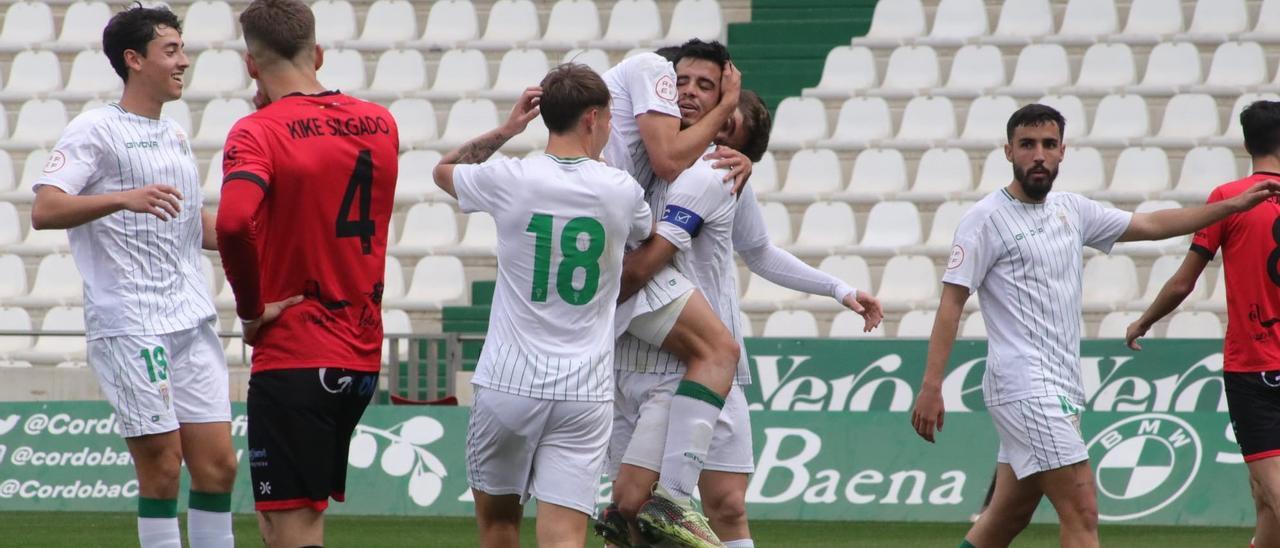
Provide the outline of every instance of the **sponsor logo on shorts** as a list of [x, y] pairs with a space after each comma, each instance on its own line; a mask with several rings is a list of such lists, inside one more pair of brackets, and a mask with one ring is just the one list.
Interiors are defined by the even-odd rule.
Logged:
[[1202, 456], [1202, 442], [1196, 430], [1181, 418], [1164, 414], [1150, 413], [1134, 416], [1114, 423], [1094, 436], [1087, 445], [1091, 461], [1095, 463], [1095, 478], [1099, 500], [1099, 518], [1104, 521], [1127, 521], [1147, 516], [1164, 508], [1179, 499], [1192, 483], [1200, 467]]

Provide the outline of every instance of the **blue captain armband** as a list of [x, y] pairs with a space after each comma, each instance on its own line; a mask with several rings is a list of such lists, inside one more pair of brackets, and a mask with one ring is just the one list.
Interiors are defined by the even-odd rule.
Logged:
[[703, 219], [697, 214], [692, 211], [676, 205], [666, 205], [660, 221], [669, 223], [682, 229], [692, 237], [697, 237], [703, 224]]

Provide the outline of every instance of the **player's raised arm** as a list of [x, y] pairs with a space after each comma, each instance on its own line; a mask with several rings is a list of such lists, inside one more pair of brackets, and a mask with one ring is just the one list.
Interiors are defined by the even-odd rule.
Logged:
[[1193, 248], [1187, 255], [1179, 268], [1163, 286], [1153, 301], [1137, 320], [1130, 324], [1126, 330], [1126, 344], [1133, 350], [1138, 351], [1142, 349], [1137, 340], [1148, 332], [1152, 325], [1165, 317], [1180, 305], [1194, 289], [1198, 278], [1212, 257], [1198, 249]]
[[941, 432], [944, 422], [945, 409], [941, 390], [946, 364], [949, 359], [957, 335], [960, 318], [970, 292], [968, 288], [959, 285], [943, 282], [943, 289], [930, 338], [925, 372], [923, 376], [921, 387], [912, 415], [912, 424], [918, 435], [931, 443], [935, 441], [935, 430]]
[[457, 198], [454, 188], [453, 169], [456, 164], [478, 164], [487, 160], [508, 141], [525, 130], [529, 122], [539, 115], [539, 104], [542, 93], [541, 87], [534, 86], [525, 89], [506, 120], [501, 126], [465, 143], [446, 154], [433, 170], [433, 176], [437, 185], [448, 194]]
[[1264, 200], [1280, 196], [1280, 182], [1269, 180], [1258, 183], [1246, 191], [1230, 199], [1219, 201], [1196, 207], [1168, 209], [1145, 213], [1135, 213], [1127, 228], [1117, 241], [1158, 240], [1191, 233], [1208, 226], [1232, 214], [1249, 210]]
[[673, 181], [686, 169], [699, 159], [713, 139], [736, 109], [741, 89], [741, 74], [731, 62], [725, 65], [722, 77], [720, 102], [701, 119], [682, 131], [680, 118], [656, 112], [646, 112], [635, 117], [654, 172], [662, 180]]

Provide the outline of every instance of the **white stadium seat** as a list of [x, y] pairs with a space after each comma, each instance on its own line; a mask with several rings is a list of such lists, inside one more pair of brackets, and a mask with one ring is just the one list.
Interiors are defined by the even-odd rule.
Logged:
[[1127, 95], [1108, 95], [1101, 100], [1096, 109], [1091, 130], [1087, 138], [1075, 141], [1079, 144], [1099, 146], [1124, 146], [1134, 140], [1145, 137], [1148, 133], [1149, 121], [1146, 101], [1139, 95], [1125, 94]]
[[517, 45], [537, 38], [541, 34], [537, 8], [531, 0], [497, 0], [490, 9], [485, 31], [480, 41], [471, 43], [470, 47], [489, 50], [504, 50], [513, 48]]
[[1238, 39], [1242, 40], [1266, 42], [1280, 42], [1280, 0], [1263, 0], [1259, 10], [1256, 25], [1252, 31], [1239, 34]]
[[1166, 36], [1180, 32], [1185, 28], [1181, 4], [1181, 0], [1133, 0], [1130, 4], [1130, 8], [1124, 29], [1119, 36], [1113, 36], [1112, 39], [1129, 43], [1156, 44]]
[[915, 45], [896, 48], [890, 55], [883, 79], [879, 88], [868, 90], [868, 94], [896, 97], [910, 97], [925, 89], [937, 87], [940, 82], [938, 57], [935, 50], [928, 46]]
[[966, 151], [956, 148], [932, 148], [925, 151], [920, 159], [915, 181], [910, 190], [911, 197], [916, 200], [942, 201], [953, 194], [969, 191], [973, 188], [972, 177], [972, 166]]
[[1117, 157], [1111, 183], [1102, 199], [1125, 201], [1140, 200], [1147, 196], [1170, 189], [1170, 175], [1167, 155], [1164, 149], [1152, 147], [1131, 147], [1123, 150]]
[[356, 15], [353, 7], [347, 0], [314, 0], [310, 6], [315, 19], [316, 35], [317, 42], [327, 47], [331, 43], [355, 38], [357, 30], [356, 25]]
[[705, 41], [720, 40], [722, 36], [724, 24], [722, 11], [717, 0], [679, 0], [672, 12], [671, 22], [663, 42], [667, 44], [677, 45], [693, 38], [698, 38]]
[[444, 132], [440, 139], [433, 146], [445, 149], [450, 149], [468, 141], [497, 126], [498, 118], [496, 107], [493, 102], [487, 99], [464, 99], [454, 102], [450, 109]]
[[68, 6], [63, 18], [60, 34], [54, 47], [60, 51], [72, 51], [87, 48], [101, 48], [101, 34], [112, 14], [111, 10], [107, 3], [99, 0], [91, 1], [78, 1]]
[[[405, 283], [403, 269], [401, 262], [395, 256], [387, 255], [385, 260], [384, 275], [384, 286], [383, 293], [384, 303], [389, 303], [397, 301], [403, 297], [405, 290]], [[396, 235], [392, 234], [388, 239]]]
[[801, 310], [787, 310], [772, 313], [767, 319], [762, 333], [762, 337], [787, 338], [811, 338], [818, 337], [819, 333], [816, 320], [811, 313]]
[[[1166, 255], [1156, 258], [1151, 265], [1144, 292], [1140, 298], [1133, 304], [1135, 308], [1142, 308], [1154, 301], [1164, 285], [1178, 269], [1184, 260], [1184, 256], [1174, 255]], [[1192, 303], [1204, 299], [1207, 294], [1206, 283], [1197, 283], [1195, 287], [1184, 302]]]
[[1228, 36], [1247, 31], [1249, 26], [1248, 7], [1245, 0], [1197, 0], [1191, 23], [1186, 35], [1179, 38], [1202, 42], [1224, 42]]
[[1088, 259], [1084, 267], [1082, 277], [1082, 301], [1086, 310], [1111, 310], [1118, 304], [1128, 303], [1138, 297], [1138, 281], [1135, 263], [1130, 257], [1119, 255], [1100, 255]]
[[399, 307], [408, 310], [435, 310], [446, 304], [461, 303], [465, 296], [466, 280], [462, 262], [455, 256], [426, 256], [417, 262], [412, 279]]
[[101, 51], [91, 50], [83, 50], [76, 55], [73, 62], [65, 90], [57, 96], [68, 99], [79, 99], [83, 100], [101, 96], [116, 96], [123, 87], [123, 82], [111, 66], [109, 61]]
[[1022, 97], [1037, 97], [1043, 94], [1046, 88], [1066, 86], [1071, 84], [1070, 63], [1065, 48], [1057, 44], [1034, 44], [1024, 47], [1021, 51], [1009, 86], [1000, 89], [998, 93]]
[[[53, 364], [75, 359], [84, 360], [86, 345], [83, 335], [64, 336], [48, 335], [40, 335], [30, 349], [11, 352], [9, 358], [45, 364]], [[40, 332], [83, 332], [85, 328], [83, 308], [77, 307], [59, 307], [50, 308], [41, 322]]]
[[850, 310], [843, 310], [833, 318], [829, 332], [830, 338], [884, 338], [886, 329], [883, 323], [878, 327], [869, 332], [862, 331], [866, 321], [858, 314]]
[[7, 99], [20, 99], [51, 92], [61, 89], [63, 84], [61, 70], [57, 56], [54, 52], [45, 50], [27, 50], [19, 53], [13, 58], [3, 92], [3, 97]]
[[951, 250], [956, 229], [962, 217], [974, 203], [969, 201], [947, 201], [940, 205], [934, 214], [928, 237], [924, 243], [924, 250], [926, 254], [939, 257], [948, 255]]
[[23, 242], [8, 246], [7, 251], [15, 254], [39, 257], [57, 253], [64, 253], [69, 251], [70, 247], [67, 231], [60, 229], [46, 229], [42, 230], [28, 229]]
[[607, 29], [602, 39], [595, 46], [618, 50], [626, 50], [656, 40], [662, 36], [662, 24], [658, 7], [654, 0], [617, 0], [612, 6]]
[[[381, 313], [383, 331], [385, 337], [411, 335], [412, 329], [410, 318], [405, 311], [396, 309], [383, 309]], [[407, 360], [409, 356], [409, 345], [407, 340], [401, 338], [397, 355], [397, 360]], [[382, 362], [386, 364], [390, 363], [390, 338], [384, 338], [382, 348]]]
[[455, 245], [459, 241], [458, 223], [452, 206], [442, 203], [420, 203], [411, 207], [405, 215], [402, 237], [393, 248], [395, 255], [420, 255], [429, 254], [446, 247]]
[[[241, 53], [231, 50], [209, 49], [200, 53], [193, 63], [191, 81], [184, 93], [188, 98], [206, 98], [243, 91], [249, 82]], [[330, 62], [329, 56], [326, 55], [326, 67]]]
[[760, 204], [762, 213], [772, 245], [786, 245], [792, 241], [793, 235], [789, 213], [783, 204], [775, 202], [765, 202]]
[[0, 201], [0, 249], [10, 245], [18, 243], [22, 238], [22, 225], [15, 205], [6, 201]]
[[924, 36], [927, 29], [925, 13], [921, 0], [881, 0], [876, 3], [871, 24], [866, 36], [854, 38], [853, 45], [864, 45], [880, 47], [898, 46], [905, 40]]
[[889, 259], [884, 268], [877, 289], [877, 296], [887, 310], [903, 310], [918, 306], [934, 306], [939, 290], [939, 277], [932, 260], [924, 256], [898, 255]]
[[[2, 254], [0, 258], [0, 302], [5, 302], [9, 299], [23, 296], [27, 294], [27, 279], [25, 267], [21, 257], [11, 254]], [[0, 231], [6, 230], [5, 226], [0, 226]], [[0, 205], [0, 212], [5, 209]], [[1, 218], [4, 213], [0, 213]]]
[[437, 137], [437, 128], [436, 115], [432, 103], [426, 99], [414, 98], [404, 98], [392, 102], [388, 109], [398, 124], [401, 147], [412, 147], [425, 145], [429, 141]]
[[974, 311], [967, 316], [962, 323], [960, 330], [959, 337], [964, 338], [987, 338], [987, 333], [984, 318], [981, 311]]
[[862, 250], [893, 253], [901, 248], [921, 243], [922, 229], [919, 211], [914, 203], [903, 201], [884, 201], [874, 205], [868, 214], [865, 230], [859, 246]]
[[741, 302], [743, 310], [759, 311], [776, 309], [780, 304], [803, 299], [804, 294], [775, 284], [752, 272], [749, 276]]
[[1051, 42], [1072, 45], [1082, 45], [1094, 43], [1109, 35], [1115, 34], [1119, 31], [1117, 10], [1114, 0], [1068, 0], [1058, 34], [1045, 38]]
[[971, 44], [962, 47], [956, 53], [952, 62], [946, 85], [935, 91], [939, 94], [952, 97], [974, 97], [1006, 84], [1006, 76], [1004, 62], [999, 48], [993, 45], [979, 45]]
[[379, 56], [376, 66], [373, 79], [368, 89], [376, 95], [402, 96], [427, 87], [427, 77], [424, 58], [419, 51], [411, 49], [387, 50]]
[[812, 204], [805, 210], [795, 242], [788, 248], [798, 254], [826, 256], [842, 247], [854, 244], [857, 239], [857, 230], [853, 209], [845, 202], [817, 202]]
[[901, 148], [926, 148], [934, 145], [935, 141], [941, 141], [955, 137], [956, 133], [955, 115], [951, 101], [945, 97], [932, 97], [923, 96], [914, 98], [908, 102], [904, 110], [898, 132], [894, 144]]
[[31, 307], [40, 307], [78, 305], [83, 302], [83, 282], [74, 261], [70, 255], [62, 253], [48, 254], [40, 262], [30, 291], [26, 296], [7, 299], [8, 303]]
[[183, 41], [186, 48], [196, 50], [215, 46], [227, 41], [234, 41], [237, 37], [235, 17], [229, 4], [220, 0], [198, 0], [190, 4], [184, 14], [183, 21], [200, 23], [184, 25], [182, 35]]
[[926, 339], [930, 337], [936, 314], [935, 310], [918, 309], [909, 311], [899, 320], [897, 331], [895, 336], [899, 338], [905, 338]]
[[1037, 102], [1058, 110], [1063, 116], [1066, 123], [1064, 138], [1069, 146], [1074, 145], [1076, 140], [1088, 134], [1088, 119], [1083, 102], [1080, 98], [1074, 95], [1044, 95]]
[[965, 148], [977, 148], [985, 150], [995, 146], [1002, 145], [1007, 142], [1006, 128], [1008, 119], [1021, 106], [1011, 97], [1003, 95], [999, 96], [982, 96], [974, 100], [970, 105], [963, 132], [953, 145]]
[[[1003, 146], [992, 149], [986, 156], [976, 190], [977, 195], [985, 195], [1008, 185], [1012, 180], [1012, 172], [1011, 165], [1005, 154]], [[1053, 187], [1061, 191], [1061, 172]], [[1067, 155], [1067, 159], [1074, 155], [1074, 148], [1071, 154]]]
[[65, 107], [61, 101], [54, 99], [33, 99], [24, 102], [19, 110], [15, 126], [8, 145], [26, 147], [51, 147], [57, 140], [68, 121]]
[[1239, 178], [1238, 164], [1232, 150], [1224, 147], [1196, 147], [1187, 152], [1183, 159], [1179, 176], [1173, 190], [1161, 196], [1164, 198], [1188, 202], [1203, 202], [1216, 186]]
[[1189, 148], [1220, 133], [1220, 127], [1217, 104], [1212, 96], [1205, 94], [1187, 94], [1174, 95], [1167, 103], [1160, 129], [1155, 136], [1144, 141], [1145, 145], [1172, 148]]
[[573, 63], [582, 64], [587, 66], [601, 75], [613, 66], [607, 53], [601, 49], [595, 48], [586, 49], [580, 48], [577, 48], [567, 51], [560, 63]]
[[[1114, 253], [1123, 254], [1138, 257], [1149, 256], [1156, 256], [1164, 254], [1185, 254], [1190, 243], [1190, 236], [1184, 235], [1156, 241], [1144, 241], [1122, 242], [1115, 245]], [[1176, 209], [1182, 206], [1177, 202], [1166, 200], [1147, 200], [1138, 204], [1134, 209], [1134, 213], [1146, 213], [1166, 209]]]
[[1128, 326], [1141, 317], [1141, 311], [1114, 311], [1106, 314], [1099, 323], [1098, 327], [1098, 331], [1095, 335], [1096, 338], [1117, 339], [1124, 339]]
[[365, 89], [367, 82], [364, 62], [360, 52], [352, 49], [335, 49], [324, 53], [324, 63], [317, 72], [317, 78], [327, 89], [336, 89], [347, 92], [352, 92]]
[[766, 151], [759, 162], [754, 162], [752, 173], [750, 180], [750, 185], [757, 194], [771, 193], [777, 191], [779, 187], [777, 168], [775, 157], [772, 152]]
[[48, 3], [41, 1], [19, 1], [10, 4], [5, 13], [3, 25], [0, 29], [0, 49], [9, 50], [25, 49], [36, 43], [47, 42], [54, 40], [54, 18]]
[[476, 212], [467, 215], [465, 228], [463, 237], [454, 253], [461, 256], [473, 255], [478, 256], [495, 256], [498, 240], [496, 222], [490, 214], [482, 212]]
[[1208, 141], [1210, 145], [1237, 147], [1243, 144], [1243, 135], [1240, 120], [1240, 115], [1244, 108], [1259, 100], [1267, 100], [1276, 101], [1280, 100], [1280, 94], [1274, 93], [1244, 93], [1239, 96], [1234, 103], [1227, 121], [1227, 128], [1222, 136]]
[[406, 0], [376, 0], [369, 7], [364, 19], [364, 24], [359, 39], [351, 41], [346, 45], [357, 49], [378, 51], [392, 48], [396, 43], [414, 40], [417, 36], [417, 17], [411, 3]]
[[1265, 84], [1268, 69], [1266, 55], [1261, 45], [1256, 42], [1227, 42], [1219, 45], [1215, 51], [1204, 85], [1194, 87], [1193, 91], [1225, 96], [1234, 96], [1240, 93], [1241, 88]]
[[492, 89], [482, 94], [493, 99], [513, 101], [517, 100], [525, 88], [538, 85], [549, 69], [549, 62], [545, 53], [539, 49], [514, 49], [506, 52], [503, 56]]
[[[1221, 313], [1226, 311], [1226, 300], [1225, 279], [1224, 270], [1219, 267], [1213, 275], [1214, 281], [1213, 288], [1206, 299], [1201, 302], [1193, 306], [1196, 308]], [[1204, 274], [1201, 279], [1207, 285], [1207, 278], [1208, 274]]]
[[793, 150], [812, 145], [827, 136], [827, 124], [825, 107], [820, 99], [808, 97], [789, 97], [782, 100], [777, 108], [769, 144], [772, 150]]
[[459, 48], [468, 42], [479, 38], [479, 22], [475, 6], [471, 0], [438, 0], [432, 4], [426, 21], [425, 28], [420, 40], [413, 45], [428, 48]]
[[444, 197], [445, 193], [434, 183], [432, 171], [441, 158], [441, 154], [433, 150], [411, 150], [402, 154], [399, 159], [399, 177], [396, 189], [396, 203], [411, 203], [438, 197]]
[[201, 148], [220, 148], [225, 142], [227, 134], [236, 121], [253, 112], [248, 102], [242, 99], [213, 99], [207, 103], [202, 114], [197, 134], [192, 143], [193, 146]]
[[1041, 37], [1053, 34], [1055, 29], [1053, 13], [1049, 0], [1003, 0], [995, 32], [990, 36], [983, 39], [990, 43], [1005, 45], [1017, 45], [1026, 44]]
[[19, 181], [19, 190], [9, 196], [16, 197], [32, 197], [32, 185], [43, 173], [44, 166], [47, 164], [49, 154], [48, 150], [42, 148], [30, 151], [27, 155], [24, 161]]
[[432, 98], [446, 98], [459, 97], [486, 89], [489, 85], [488, 65], [483, 53], [476, 49], [456, 49], [445, 52], [439, 63], [434, 83], [428, 96]]
[[1153, 48], [1148, 58], [1147, 66], [1141, 84], [1128, 87], [1129, 92], [1145, 95], [1173, 95], [1183, 88], [1199, 84], [1203, 79], [1199, 52], [1195, 45], [1189, 42], [1164, 42]]
[[1124, 43], [1098, 43], [1089, 47], [1082, 58], [1080, 72], [1074, 86], [1064, 90], [1077, 95], [1104, 95], [1116, 92], [1123, 87], [1135, 84], [1137, 71], [1131, 48]]
[[796, 152], [792, 157], [780, 194], [801, 199], [803, 201], [812, 201], [816, 197], [838, 191], [842, 181], [839, 157], [830, 149], [807, 149]]
[[[0, 330], [7, 331], [31, 331], [33, 327], [29, 313], [24, 308], [16, 307], [1, 307], [0, 312]], [[34, 342], [31, 336], [13, 336], [9, 337], [0, 337], [0, 358], [16, 351], [22, 351], [31, 348]]]
[[161, 116], [173, 119], [189, 136], [194, 134], [193, 128], [194, 128], [189, 104], [181, 99], [172, 101], [168, 101], [164, 103], [161, 109]]
[[934, 13], [933, 24], [929, 36], [916, 41], [919, 42], [940, 45], [958, 45], [970, 39], [978, 38], [988, 33], [989, 23], [984, 3], [980, 0], [940, 0]]
[[900, 150], [875, 148], [861, 151], [855, 160], [846, 193], [850, 194], [852, 199], [859, 201], [875, 201], [895, 193], [907, 191], [907, 179], [905, 161]]
[[1059, 168], [1059, 174], [1053, 186], [1057, 190], [1081, 193], [1090, 193], [1102, 190], [1107, 186], [1108, 181], [1106, 176], [1103, 158], [1099, 150], [1092, 147], [1068, 147]]
[[541, 40], [534, 41], [530, 46], [551, 49], [560, 49], [581, 46], [600, 37], [600, 19], [596, 3], [590, 0], [557, 0], [551, 9], [546, 30]]
[[877, 97], [853, 97], [844, 102], [838, 115], [835, 129], [830, 139], [820, 141], [819, 145], [842, 150], [865, 148], [880, 140], [892, 137], [893, 129], [890, 107], [884, 98]]
[[205, 174], [201, 189], [203, 200], [205, 204], [217, 204], [220, 200], [220, 194], [222, 182], [222, 150], [218, 150], [211, 155], [204, 173]]
[[827, 54], [819, 83], [813, 88], [806, 89], [802, 95], [809, 97], [830, 98], [846, 97], [854, 92], [871, 88], [877, 83], [877, 70], [874, 56], [870, 49], [863, 47], [837, 46]]
[[[819, 265], [818, 269], [839, 279], [855, 289], [874, 294], [869, 267], [865, 259], [860, 256], [852, 255], [832, 255], [823, 259]], [[809, 295], [811, 301], [834, 302], [830, 295]]]
[[1198, 339], [1222, 339], [1224, 332], [1224, 327], [1218, 316], [1212, 312], [1194, 311], [1181, 311], [1171, 317], [1164, 335], [1167, 338]]

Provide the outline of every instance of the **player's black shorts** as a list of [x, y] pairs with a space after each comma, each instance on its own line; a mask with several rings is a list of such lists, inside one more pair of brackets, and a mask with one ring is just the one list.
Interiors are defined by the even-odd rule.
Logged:
[[330, 497], [340, 502], [344, 500], [349, 448], [352, 435], [377, 386], [378, 374], [337, 368], [272, 370], [253, 373], [250, 378], [247, 401], [249, 463], [256, 511], [275, 511], [309, 507], [319, 511], [326, 509]]
[[1280, 370], [1275, 371], [1240, 373], [1224, 371], [1224, 381], [1229, 413], [1236, 438], [1246, 462], [1280, 456]]

